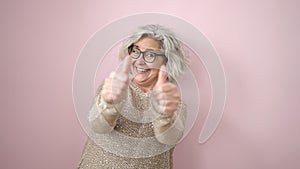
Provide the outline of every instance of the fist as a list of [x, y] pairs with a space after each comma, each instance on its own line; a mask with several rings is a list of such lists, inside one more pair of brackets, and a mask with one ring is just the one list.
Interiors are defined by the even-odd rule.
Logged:
[[160, 69], [157, 82], [153, 90], [153, 98], [156, 103], [157, 107], [158, 110], [156, 111], [163, 112], [169, 114], [171, 114], [175, 112], [178, 108], [180, 100], [180, 95], [176, 85], [172, 83], [167, 81], [167, 75], [165, 71], [165, 65], [162, 65]]
[[128, 86], [129, 80], [129, 74], [131, 63], [131, 59], [128, 55], [124, 60], [122, 65], [120, 69], [114, 72], [111, 72], [109, 76], [105, 79], [101, 94], [101, 96], [104, 100], [104, 101], [108, 103], [112, 103], [117, 101], [124, 95], [126, 90]]

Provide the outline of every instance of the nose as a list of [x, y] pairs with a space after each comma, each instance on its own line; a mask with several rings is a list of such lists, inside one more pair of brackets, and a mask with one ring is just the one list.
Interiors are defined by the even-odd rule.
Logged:
[[141, 65], [145, 64], [145, 62], [143, 58], [143, 53], [141, 53], [141, 55], [136, 59], [136, 63]]

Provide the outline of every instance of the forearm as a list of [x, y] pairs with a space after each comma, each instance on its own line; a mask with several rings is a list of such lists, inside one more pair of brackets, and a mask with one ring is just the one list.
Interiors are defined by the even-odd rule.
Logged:
[[182, 137], [185, 126], [186, 113], [186, 109], [184, 105], [185, 104], [180, 104], [178, 110], [171, 115], [164, 114], [159, 116], [153, 123], [154, 128], [155, 136], [160, 143], [171, 145], [175, 145]]
[[118, 120], [119, 114], [117, 110], [116, 110], [112, 104], [110, 104], [106, 103], [103, 99], [102, 100], [99, 94], [98, 94], [96, 98], [95, 102], [89, 113], [89, 123], [92, 130], [98, 133], [107, 133], [112, 131], [116, 124], [117, 118]]

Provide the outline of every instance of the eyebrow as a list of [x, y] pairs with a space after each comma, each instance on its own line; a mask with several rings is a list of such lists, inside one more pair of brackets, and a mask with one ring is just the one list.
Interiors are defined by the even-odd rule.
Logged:
[[[156, 51], [153, 49], [145, 49], [145, 51]], [[133, 45], [133, 47], [137, 47], [139, 50], [139, 46], [137, 45]], [[159, 50], [158, 48], [157, 50]]]

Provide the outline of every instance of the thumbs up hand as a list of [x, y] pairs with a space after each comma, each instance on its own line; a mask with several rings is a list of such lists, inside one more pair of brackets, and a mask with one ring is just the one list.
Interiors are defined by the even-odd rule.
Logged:
[[153, 97], [154, 101], [156, 101], [158, 111], [161, 113], [166, 113], [170, 115], [172, 115], [178, 108], [179, 103], [180, 101], [180, 97], [179, 92], [176, 85], [172, 83], [167, 81], [167, 74], [165, 71], [165, 65], [162, 65], [159, 72], [158, 79], [155, 86], [153, 90]]
[[128, 56], [126, 56], [120, 69], [114, 72], [111, 72], [109, 76], [109, 77], [106, 78], [102, 89], [101, 95], [105, 102], [110, 103], [110, 104], [114, 102], [119, 100], [126, 90], [128, 86], [129, 80], [129, 75], [131, 64], [131, 58]]

